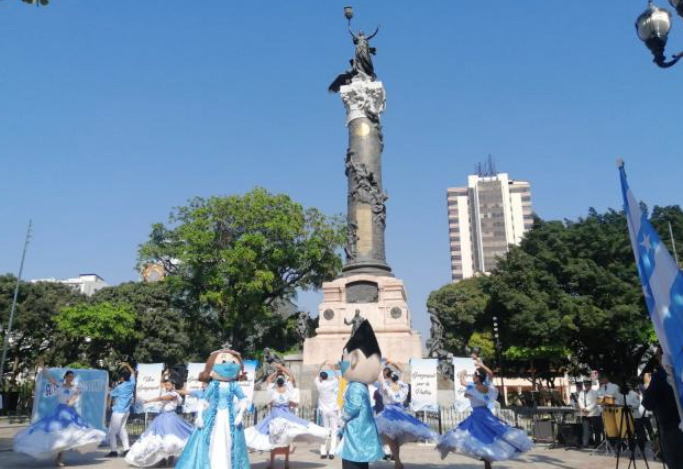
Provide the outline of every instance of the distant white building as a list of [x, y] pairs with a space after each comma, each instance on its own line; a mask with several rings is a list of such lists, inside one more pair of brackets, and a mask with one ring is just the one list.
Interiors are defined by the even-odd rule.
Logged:
[[97, 291], [105, 287], [110, 286], [99, 275], [92, 273], [88, 274], [80, 274], [79, 277], [60, 280], [54, 278], [38, 279], [31, 280], [32, 283], [44, 282], [59, 283], [71, 286], [73, 288], [83, 294], [90, 296], [94, 294]]
[[518, 245], [526, 232], [531, 228], [533, 221], [530, 184], [525, 181], [517, 181], [510, 179], [507, 173], [496, 173], [492, 163], [488, 163], [491, 170], [486, 174], [469, 175], [467, 187], [448, 188], [447, 195], [452, 282], [457, 282], [475, 275], [489, 273], [495, 268], [497, 259], [505, 255], [510, 245]]

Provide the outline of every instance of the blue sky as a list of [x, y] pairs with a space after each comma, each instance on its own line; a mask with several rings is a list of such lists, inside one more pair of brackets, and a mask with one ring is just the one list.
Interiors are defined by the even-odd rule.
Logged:
[[[332, 214], [344, 212], [346, 199], [343, 166], [347, 137], [340, 97], [326, 93], [327, 84], [345, 68], [353, 52], [342, 13], [346, 1], [249, 2], [108, 0], [104, 1], [53, 0], [48, 8], [33, 8], [16, 0], [0, 1], [0, 273], [17, 271], [27, 219], [34, 219], [35, 230], [25, 269], [25, 278], [68, 277], [95, 271], [112, 284], [139, 278], [134, 269], [137, 246], [146, 239], [152, 222], [165, 221], [170, 210], [192, 197], [246, 192], [255, 185], [290, 194], [298, 201]], [[634, 192], [649, 204], [681, 204], [680, 184], [683, 162], [681, 127], [683, 64], [666, 71], [657, 69], [632, 27], [647, 2], [456, 1], [411, 1], [356, 1], [354, 27], [369, 30], [380, 22], [375, 67], [386, 88], [384, 183], [390, 197], [388, 204], [387, 255], [396, 275], [406, 282], [414, 325], [426, 335], [428, 327], [424, 303], [430, 291], [450, 281], [445, 188], [464, 184], [475, 164], [492, 154], [500, 170], [532, 183], [533, 208], [543, 219], [576, 218], [593, 206], [599, 210], [621, 206], [615, 157], [624, 157]], [[676, 17], [669, 49], [683, 48], [683, 21]], [[319, 295], [307, 294], [300, 297], [301, 307], [316, 313]]]

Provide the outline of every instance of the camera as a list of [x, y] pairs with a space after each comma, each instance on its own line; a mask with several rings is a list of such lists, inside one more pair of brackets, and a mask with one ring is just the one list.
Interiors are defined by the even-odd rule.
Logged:
[[321, 371], [319, 375], [321, 380], [326, 380], [328, 378], [328, 374], [324, 371]]

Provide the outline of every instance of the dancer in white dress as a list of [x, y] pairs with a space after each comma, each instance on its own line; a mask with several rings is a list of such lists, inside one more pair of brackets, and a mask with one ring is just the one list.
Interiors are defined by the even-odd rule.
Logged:
[[268, 388], [271, 394], [271, 407], [270, 414], [257, 425], [245, 429], [245, 436], [249, 449], [259, 451], [271, 451], [271, 468], [273, 464], [276, 453], [283, 453], [285, 457], [286, 467], [288, 467], [289, 447], [294, 440], [301, 440], [321, 444], [325, 442], [329, 434], [329, 430], [313, 423], [300, 418], [289, 409], [294, 404], [295, 380], [289, 369], [281, 365], [276, 365], [278, 370], [267, 378]]
[[54, 378], [44, 367], [41, 374], [56, 388], [58, 404], [53, 412], [16, 434], [14, 438], [14, 451], [24, 453], [40, 459], [56, 458], [55, 462], [58, 467], [64, 466], [63, 460], [64, 452], [73, 449], [83, 452], [94, 451], [106, 435], [104, 431], [96, 429], [83, 420], [74, 407], [78, 401], [79, 395], [78, 389], [74, 382], [75, 376], [73, 371], [67, 371], [62, 382]]
[[144, 401], [144, 403], [157, 402], [163, 402], [160, 414], [156, 417], [142, 435], [132, 446], [126, 455], [125, 459], [128, 464], [138, 467], [148, 467], [153, 466], [162, 461], [170, 464], [172, 460], [181, 454], [194, 428], [184, 420], [176, 414], [176, 409], [182, 400], [175, 388], [174, 383], [168, 379], [163, 382], [164, 390], [159, 397]]

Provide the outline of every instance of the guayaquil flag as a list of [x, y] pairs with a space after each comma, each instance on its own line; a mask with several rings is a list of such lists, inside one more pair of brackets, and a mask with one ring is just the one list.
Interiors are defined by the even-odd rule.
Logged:
[[618, 160], [625, 211], [630, 238], [650, 317], [663, 352], [663, 364], [670, 378], [669, 381], [674, 390], [681, 419], [681, 427], [683, 431], [683, 274], [650, 223], [628, 185], [623, 161]]

